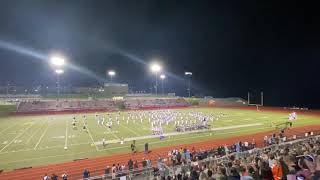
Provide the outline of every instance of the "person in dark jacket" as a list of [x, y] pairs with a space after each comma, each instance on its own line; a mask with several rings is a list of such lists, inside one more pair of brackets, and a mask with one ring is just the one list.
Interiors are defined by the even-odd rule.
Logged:
[[260, 179], [263, 180], [271, 180], [275, 179], [273, 177], [272, 171], [267, 162], [263, 161], [262, 160], [259, 172]]

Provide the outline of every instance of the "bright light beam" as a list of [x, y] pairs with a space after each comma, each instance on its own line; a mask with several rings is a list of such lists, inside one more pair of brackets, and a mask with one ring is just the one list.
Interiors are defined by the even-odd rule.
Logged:
[[0, 40], [0, 48], [15, 52], [17, 52], [17, 53], [33, 57], [34, 58], [39, 59], [45, 61], [49, 60], [47, 56], [32, 49], [22, 47], [11, 43]]
[[[12, 43], [1, 40], [0, 41], [0, 48], [14, 52], [31, 57], [35, 58], [36, 59], [44, 61], [47, 63], [50, 61], [50, 57], [48, 55], [38, 52], [35, 50], [28, 48], [27, 48], [13, 44]], [[104, 82], [104, 78], [85, 68], [80, 66], [75, 65], [68, 63], [66, 66], [69, 68], [87, 76], [95, 79], [100, 82]]]

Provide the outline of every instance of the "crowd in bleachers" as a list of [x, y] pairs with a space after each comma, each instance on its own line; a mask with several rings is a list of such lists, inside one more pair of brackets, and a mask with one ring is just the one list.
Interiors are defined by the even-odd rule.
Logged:
[[[115, 101], [111, 100], [69, 100], [71, 101], [63, 100], [58, 101], [36, 101], [20, 102], [17, 107], [17, 112], [41, 112], [64, 111], [71, 111], [92, 110], [117, 110], [118, 108], [116, 105]], [[135, 99], [125, 100], [124, 105], [126, 109], [132, 109], [153, 108], [181, 107], [188, 106], [188, 104], [185, 100], [181, 98], [182, 99]]]
[[306, 140], [294, 143], [288, 143], [280, 145], [273, 145], [263, 149], [254, 149], [255, 146], [252, 144], [245, 149], [243, 143], [240, 147], [239, 152], [236, 148], [220, 147], [215, 150], [196, 152], [192, 150], [190, 151], [185, 149], [181, 150], [172, 150], [177, 155], [173, 156], [170, 153], [173, 168], [166, 168], [160, 163], [158, 167], [158, 175], [154, 177], [155, 179], [200, 180], [276, 180], [304, 180], [308, 179], [313, 180], [320, 180], [320, 139], [316, 138], [310, 138]]
[[[231, 145], [222, 145], [215, 148], [204, 150], [198, 150], [194, 147], [190, 149], [186, 148], [171, 149], [166, 156], [159, 156], [153, 164], [150, 159], [143, 159], [140, 161], [130, 159], [127, 164], [114, 164], [105, 168], [103, 176], [90, 177], [90, 172], [87, 168], [83, 172], [83, 179], [118, 179], [124, 176], [130, 179], [137, 179], [174, 180], [281, 180], [320, 180], [320, 136], [318, 132], [312, 135], [301, 136], [301, 139], [293, 139], [283, 142], [274, 140], [263, 148], [257, 148], [254, 139], [252, 142], [242, 141], [238, 141]], [[65, 176], [67, 180], [68, 175], [65, 172], [61, 177]], [[277, 136], [270, 136], [277, 139]]]
[[72, 101], [42, 101], [22, 102], [18, 104], [17, 111], [20, 112], [39, 112], [64, 111], [68, 111], [87, 110], [116, 110], [116, 106], [114, 101], [110, 100], [90, 100], [82, 101], [78, 100], [74, 100]]

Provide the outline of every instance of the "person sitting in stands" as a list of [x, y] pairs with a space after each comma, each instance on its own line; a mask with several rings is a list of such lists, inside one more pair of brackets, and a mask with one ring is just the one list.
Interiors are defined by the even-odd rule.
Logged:
[[107, 166], [105, 169], [105, 174], [104, 172], [105, 176], [108, 176], [110, 173], [110, 166]]
[[128, 162], [128, 165], [130, 172], [133, 168], [133, 164], [134, 164], [131, 158]]

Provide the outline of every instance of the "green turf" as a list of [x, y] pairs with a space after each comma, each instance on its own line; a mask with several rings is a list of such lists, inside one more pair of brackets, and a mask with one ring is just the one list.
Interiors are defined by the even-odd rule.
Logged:
[[0, 104], [0, 117], [3, 116], [5, 116], [11, 113], [12, 111], [13, 113], [16, 109], [16, 106], [14, 105], [4, 105]]
[[[77, 131], [73, 129], [71, 123], [73, 115], [30, 116], [16, 117], [10, 116], [0, 117], [0, 169], [6, 170], [25, 167], [65, 162], [80, 158], [86, 158], [104, 156], [128, 152], [130, 151], [129, 147], [131, 142], [125, 142], [125, 144], [110, 144], [105, 148], [101, 145], [95, 145], [104, 138], [108, 140], [123, 138], [137, 137], [151, 135], [150, 125], [147, 119], [144, 119], [142, 124], [138, 119], [136, 123], [130, 122], [128, 126], [125, 121], [122, 120], [122, 116], [127, 116], [127, 112], [121, 112], [120, 126], [114, 121], [112, 132], [105, 127], [98, 125], [94, 118], [94, 114], [87, 114], [88, 120], [88, 132], [82, 131], [79, 123]], [[200, 111], [204, 113], [217, 114], [223, 113], [227, 115], [211, 122], [212, 128], [219, 128], [231, 126], [261, 123], [261, 125], [243, 128], [238, 128], [193, 134], [188, 134], [166, 137], [166, 139], [161, 141], [157, 138], [141, 140], [137, 140], [138, 150], [143, 150], [144, 142], [149, 142], [151, 148], [162, 147], [177, 144], [197, 142], [209, 139], [237, 136], [251, 133], [267, 131], [273, 129], [270, 125], [272, 120], [277, 123], [286, 122], [288, 118], [287, 114], [264, 112], [259, 112], [248, 110], [227, 109], [213, 108], [188, 108], [190, 109], [172, 110], [173, 111], [179, 111], [182, 113], [186, 113], [190, 111]], [[303, 115], [299, 116], [299, 120], [294, 122], [294, 126], [300, 126], [310, 124], [314, 124], [319, 121], [319, 117]], [[165, 133], [174, 132], [174, 123], [165, 126]], [[81, 114], [77, 114], [78, 121], [82, 121]], [[113, 122], [117, 113], [112, 113]], [[64, 150], [65, 144], [69, 149]]]

